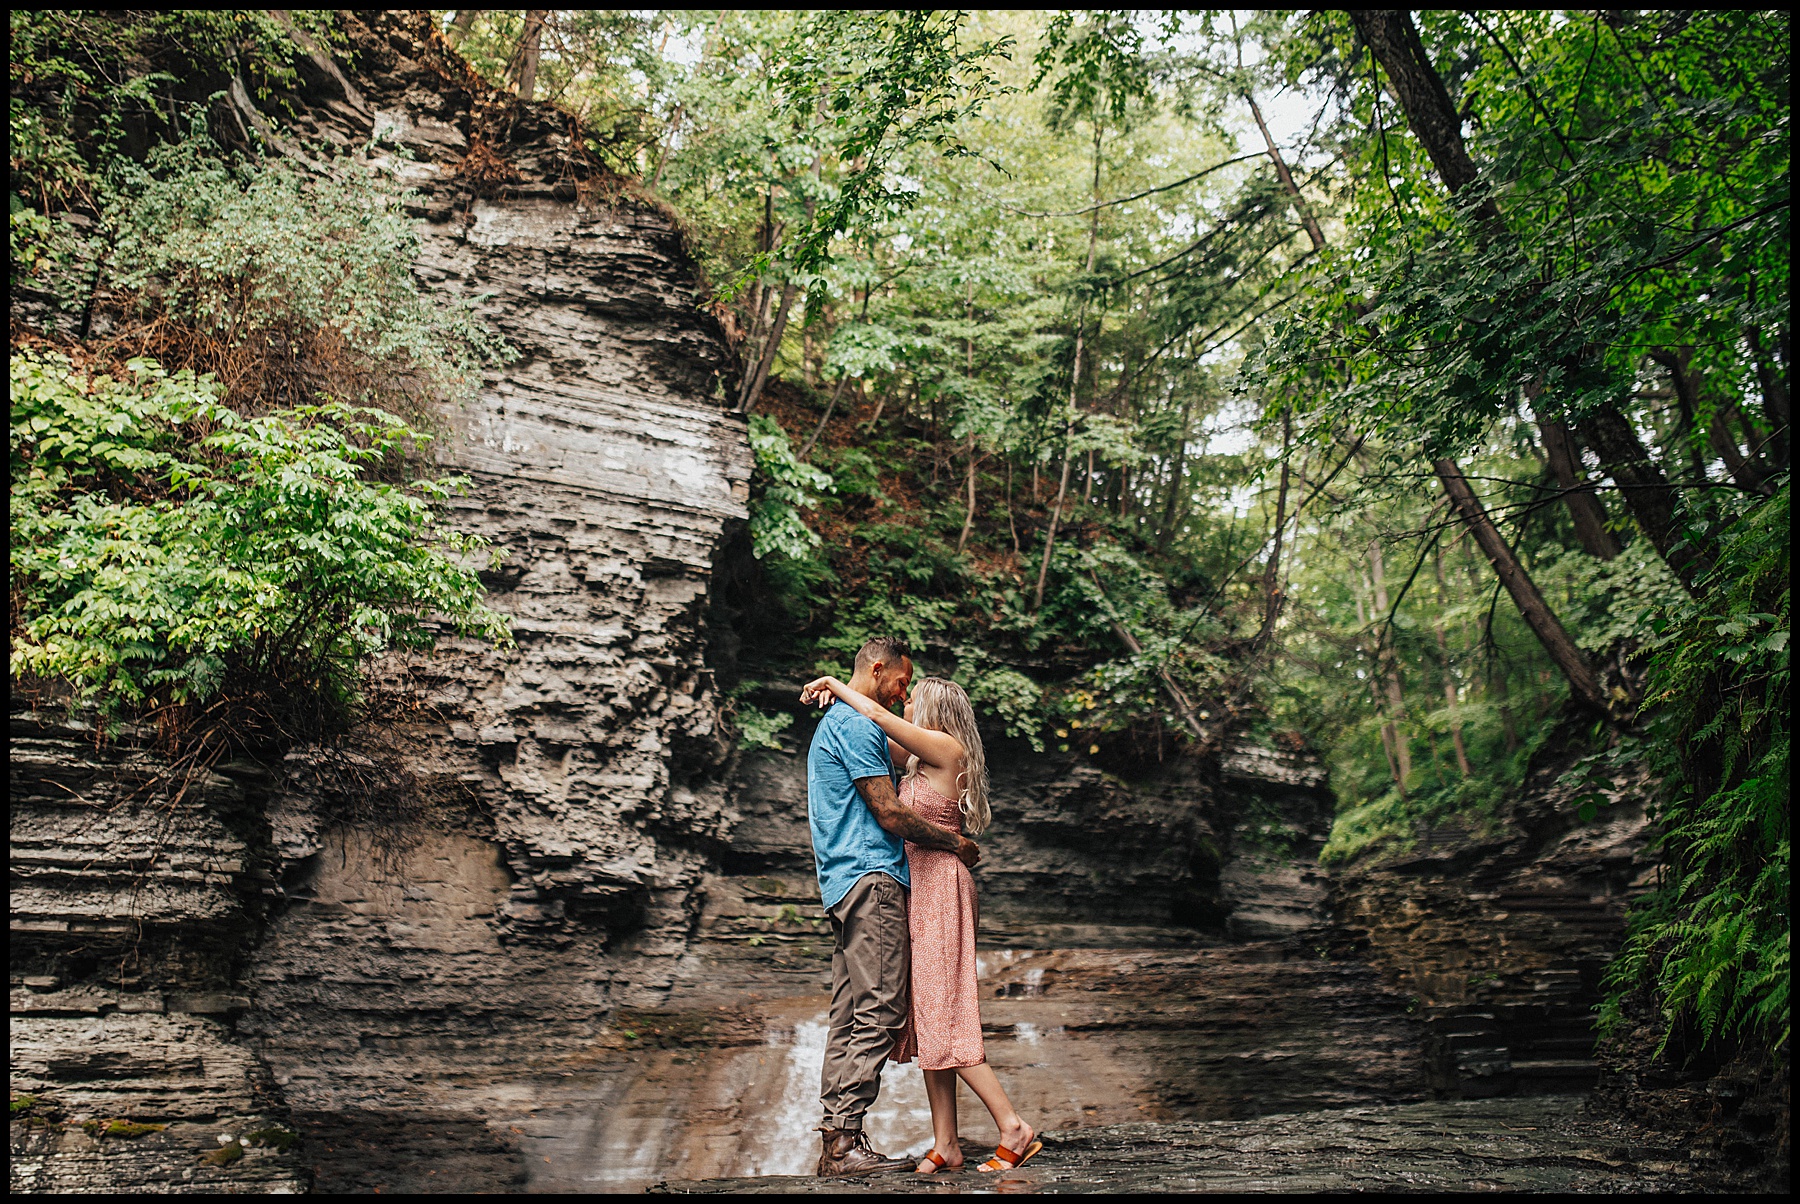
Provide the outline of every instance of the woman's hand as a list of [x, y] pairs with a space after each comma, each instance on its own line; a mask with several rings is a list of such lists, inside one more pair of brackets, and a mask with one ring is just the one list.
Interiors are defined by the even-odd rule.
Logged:
[[806, 684], [801, 691], [800, 700], [803, 705], [815, 703], [821, 708], [827, 707], [838, 696], [844, 687], [842, 682], [831, 676], [823, 676]]

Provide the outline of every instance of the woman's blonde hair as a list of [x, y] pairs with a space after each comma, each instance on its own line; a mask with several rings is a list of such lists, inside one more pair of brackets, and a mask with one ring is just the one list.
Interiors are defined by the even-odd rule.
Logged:
[[[992, 822], [983, 747], [969, 698], [959, 685], [942, 677], [928, 676], [918, 682], [912, 693], [913, 721], [919, 727], [945, 732], [958, 740], [964, 750], [964, 770], [959, 776], [958, 807], [964, 819], [964, 831], [972, 837], [980, 834]], [[914, 755], [908, 761], [907, 776], [918, 773], [919, 759]]]

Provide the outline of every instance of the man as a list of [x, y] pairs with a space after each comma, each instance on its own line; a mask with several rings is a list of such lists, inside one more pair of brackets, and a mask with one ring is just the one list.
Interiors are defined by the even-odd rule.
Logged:
[[[822, 1076], [822, 1147], [818, 1175], [848, 1175], [910, 1166], [909, 1160], [888, 1158], [870, 1149], [863, 1127], [864, 1115], [878, 1095], [882, 1067], [904, 1028], [909, 1014], [910, 945], [907, 910], [908, 871], [903, 842], [954, 852], [972, 868], [981, 854], [973, 841], [933, 825], [899, 802], [889, 743], [879, 726], [845, 705], [831, 705], [822, 717], [812, 740], [808, 761], [809, 820], [821, 895], [835, 937], [830, 1025]], [[871, 640], [858, 652], [849, 685], [887, 708], [905, 699], [913, 672], [908, 648], [902, 640], [884, 637]]]

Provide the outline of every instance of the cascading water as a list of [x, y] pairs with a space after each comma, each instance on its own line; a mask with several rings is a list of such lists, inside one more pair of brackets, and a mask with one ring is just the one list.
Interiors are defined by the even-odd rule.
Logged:
[[[745, 1138], [737, 1166], [726, 1173], [732, 1176], [811, 1174], [819, 1154], [819, 1139], [815, 1131], [820, 1119], [819, 1087], [829, 1022], [822, 1011], [818, 1016], [770, 1033], [769, 1050], [780, 1049], [786, 1062], [778, 1100], [743, 1129]], [[931, 1139], [931, 1121], [921, 1075], [915, 1066], [889, 1065], [883, 1075], [880, 1095], [864, 1121], [873, 1148], [889, 1154], [924, 1150]]]

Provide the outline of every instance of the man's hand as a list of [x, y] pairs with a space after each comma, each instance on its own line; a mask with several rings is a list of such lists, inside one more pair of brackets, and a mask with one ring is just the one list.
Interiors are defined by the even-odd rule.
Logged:
[[973, 867], [980, 859], [980, 850], [974, 842], [929, 822], [898, 800], [891, 779], [884, 776], [855, 779], [855, 786], [883, 829], [922, 847], [955, 853], [968, 866]]

